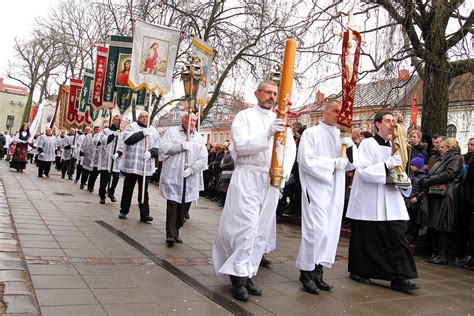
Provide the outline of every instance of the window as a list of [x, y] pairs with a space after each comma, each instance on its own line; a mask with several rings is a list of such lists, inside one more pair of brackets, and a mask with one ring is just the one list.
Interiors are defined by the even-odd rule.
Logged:
[[447, 135], [445, 135], [449, 138], [456, 138], [456, 134], [457, 130], [456, 126], [452, 124], [450, 124], [449, 126], [448, 124], [447, 131]]
[[207, 139], [206, 143], [210, 143], [210, 138], [211, 134], [207, 134]]
[[7, 117], [6, 124], [6, 128], [9, 130], [13, 127], [14, 123], [14, 118], [16, 118], [12, 115], [8, 115]]

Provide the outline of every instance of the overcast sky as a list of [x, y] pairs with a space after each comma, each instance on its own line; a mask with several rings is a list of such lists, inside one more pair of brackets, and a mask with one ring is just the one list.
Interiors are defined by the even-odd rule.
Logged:
[[3, 0], [1, 4], [2, 7], [0, 11], [0, 40], [1, 44], [0, 55], [0, 76], [5, 78], [5, 82], [15, 84], [15, 81], [13, 81], [6, 79], [6, 74], [8, 67], [8, 60], [12, 58], [14, 53], [13, 46], [15, 37], [26, 38], [30, 33], [33, 27], [35, 17], [46, 17], [51, 5], [57, 2], [57, 0]]

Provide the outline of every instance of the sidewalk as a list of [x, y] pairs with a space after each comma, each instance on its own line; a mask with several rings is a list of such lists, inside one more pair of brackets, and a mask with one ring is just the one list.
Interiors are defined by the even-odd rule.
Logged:
[[[262, 296], [252, 296], [249, 302], [237, 302], [230, 296], [230, 280], [215, 276], [211, 258], [212, 244], [219, 221], [221, 208], [206, 199], [200, 199], [197, 207], [194, 203], [190, 212], [191, 217], [179, 233], [185, 242], [168, 249], [165, 243], [165, 201], [160, 197], [156, 186], [149, 185], [151, 213], [155, 220], [150, 224], [140, 223], [135, 196], [128, 219], [118, 220], [119, 203], [99, 204], [97, 182], [94, 194], [81, 190], [73, 181], [63, 180], [54, 169], [50, 178], [37, 178], [35, 166], [29, 165], [23, 174], [10, 171], [6, 162], [0, 162], [0, 284], [5, 283], [3, 299], [7, 304], [5, 314], [50, 315], [226, 315], [230, 314], [281, 315], [362, 315], [439, 314], [462, 315], [474, 313], [474, 272], [453, 266], [434, 266], [417, 259], [420, 289], [411, 295], [395, 292], [388, 288], [389, 282], [379, 282], [379, 286], [362, 285], [349, 279], [347, 271], [348, 240], [341, 239], [335, 264], [332, 269], [325, 270], [325, 278], [335, 289], [331, 292], [312, 295], [303, 291], [298, 280], [299, 272], [293, 265], [299, 248], [300, 227], [283, 224], [277, 225], [277, 250], [268, 255], [273, 262], [272, 268], [261, 268], [254, 281], [264, 292]], [[120, 198], [122, 181], [116, 195]], [[9, 226], [9, 213], [14, 222]]]

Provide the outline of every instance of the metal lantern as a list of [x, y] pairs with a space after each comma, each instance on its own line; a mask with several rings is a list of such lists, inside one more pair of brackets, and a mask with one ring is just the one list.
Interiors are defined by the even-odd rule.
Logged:
[[196, 95], [199, 85], [200, 80], [203, 74], [202, 71], [200, 58], [193, 56], [188, 59], [188, 63], [185, 67], [181, 74], [181, 78], [183, 81], [184, 90], [186, 99], [189, 100], [195, 99]]

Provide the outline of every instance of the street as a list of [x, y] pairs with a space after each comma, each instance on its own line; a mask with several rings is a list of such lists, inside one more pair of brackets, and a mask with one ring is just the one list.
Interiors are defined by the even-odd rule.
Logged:
[[182, 243], [170, 248], [165, 245], [165, 213], [166, 201], [159, 195], [157, 186], [149, 185], [151, 215], [155, 220], [150, 224], [140, 223], [136, 196], [126, 221], [118, 218], [122, 181], [118, 184], [117, 204], [107, 200], [105, 205], [99, 205], [98, 180], [94, 193], [79, 189], [79, 185], [61, 178], [57, 171], [52, 170], [50, 178], [38, 178], [36, 166], [29, 164], [23, 174], [12, 171], [5, 161], [0, 161], [0, 282], [3, 286], [4, 313], [27, 315], [224, 315], [228, 314], [283, 315], [401, 315], [407, 314], [452, 315], [474, 314], [474, 272], [452, 265], [431, 265], [416, 257], [420, 288], [411, 295], [390, 290], [388, 282], [378, 280], [376, 285], [363, 285], [349, 279], [347, 269], [348, 239], [341, 238], [335, 263], [332, 269], [325, 269], [325, 280], [335, 287], [332, 291], [313, 295], [304, 292], [299, 281], [299, 271], [294, 266], [300, 243], [300, 229], [295, 225], [277, 224], [277, 250], [267, 256], [274, 264], [269, 268], [260, 268], [258, 274], [253, 280], [263, 291], [263, 296], [252, 296], [248, 302], [240, 302], [232, 299], [229, 279], [215, 276], [211, 258], [212, 243], [219, 223], [221, 208], [203, 197], [191, 206], [190, 217], [181, 230]]

